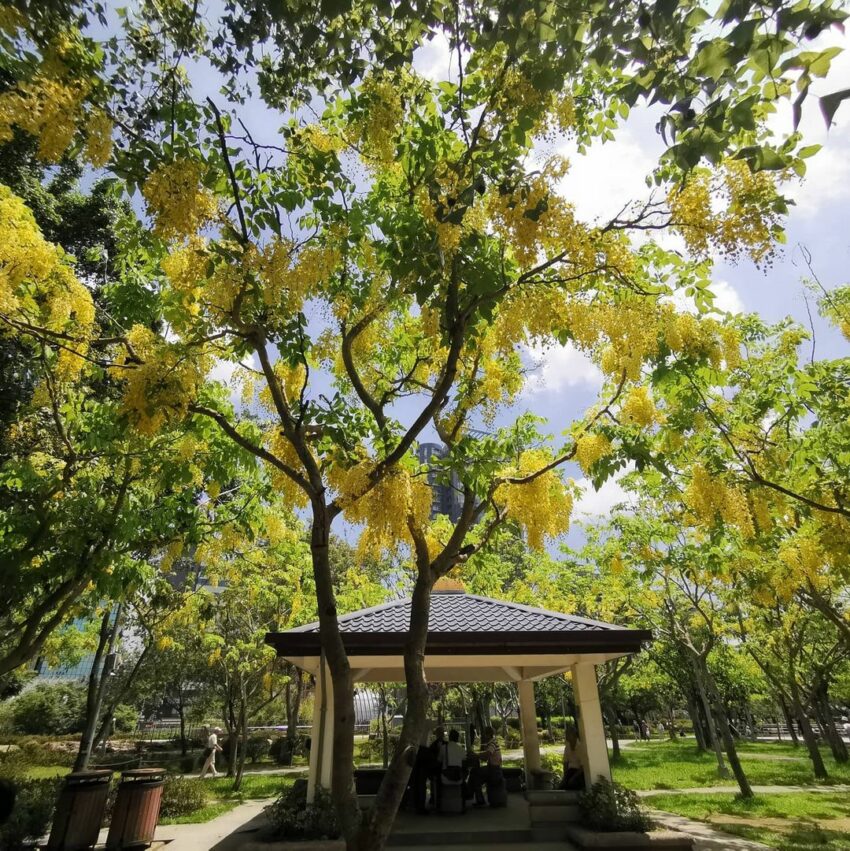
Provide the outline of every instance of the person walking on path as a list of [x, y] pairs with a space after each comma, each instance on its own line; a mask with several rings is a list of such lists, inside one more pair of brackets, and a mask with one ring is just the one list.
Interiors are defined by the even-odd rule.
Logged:
[[215, 766], [215, 759], [216, 753], [223, 750], [218, 741], [218, 735], [222, 732], [221, 729], [216, 727], [211, 730], [207, 740], [207, 745], [204, 752], [205, 760], [198, 779], [203, 779], [206, 775], [210, 770], [214, 779], [218, 776]]

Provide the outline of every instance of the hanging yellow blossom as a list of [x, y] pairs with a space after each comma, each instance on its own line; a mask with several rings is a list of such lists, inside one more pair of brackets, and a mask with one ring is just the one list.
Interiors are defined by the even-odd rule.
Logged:
[[113, 124], [110, 118], [102, 110], [96, 109], [89, 115], [86, 127], [86, 140], [84, 156], [94, 168], [101, 168], [109, 161], [112, 151], [113, 144], [112, 140]]
[[627, 424], [632, 424], [644, 427], [651, 425], [658, 420], [658, 413], [646, 387], [638, 386], [631, 389], [623, 403], [620, 412], [622, 421]]
[[547, 538], [556, 537], [568, 531], [573, 504], [572, 495], [555, 469], [533, 476], [552, 462], [551, 453], [543, 449], [531, 449], [523, 452], [516, 467], [503, 473], [504, 478], [526, 479], [518, 483], [506, 482], [497, 487], [494, 498], [504, 510], [508, 518], [514, 521], [525, 530], [529, 546], [536, 549], [542, 549]]
[[196, 395], [210, 365], [210, 359], [203, 354], [163, 340], [145, 326], [135, 324], [127, 336], [133, 355], [125, 350], [110, 373], [124, 384], [122, 404], [137, 430], [144, 434], [155, 434], [168, 422], [183, 417]]
[[386, 78], [371, 76], [364, 80], [361, 89], [361, 94], [367, 101], [367, 116], [354, 127], [360, 142], [362, 150], [368, 164], [373, 161], [386, 166], [395, 160], [395, 140], [404, 117], [402, 104], [397, 88]]
[[384, 474], [380, 481], [370, 489], [372, 465], [368, 460], [352, 466], [336, 465], [328, 472], [328, 479], [338, 494], [337, 500], [344, 510], [344, 515], [349, 522], [365, 526], [358, 545], [363, 551], [376, 553], [395, 549], [399, 543], [410, 540], [408, 524], [410, 520], [422, 529], [428, 521], [432, 497], [431, 490], [424, 476], [413, 476], [406, 469], [396, 468]]
[[44, 239], [31, 212], [22, 200], [7, 187], [0, 183], [0, 312], [13, 320], [35, 323], [55, 332], [71, 332], [71, 337], [59, 351], [55, 369], [56, 378], [61, 381], [71, 381], [78, 377], [83, 366], [95, 317], [94, 305], [89, 291], [76, 277], [62, 249]]
[[155, 220], [154, 231], [164, 238], [177, 238], [195, 234], [215, 217], [217, 210], [216, 199], [210, 191], [202, 187], [203, 165], [197, 161], [180, 158], [160, 165], [148, 176], [142, 191], [149, 209]]
[[575, 457], [584, 472], [588, 473], [597, 461], [611, 453], [612, 447], [610, 440], [604, 434], [593, 432], [587, 432], [579, 437], [576, 442], [576, 450]]

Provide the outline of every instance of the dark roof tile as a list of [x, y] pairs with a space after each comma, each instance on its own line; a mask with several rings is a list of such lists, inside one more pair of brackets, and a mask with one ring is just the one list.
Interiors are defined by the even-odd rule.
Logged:
[[[454, 591], [443, 591], [432, 594], [429, 621], [429, 632], [578, 632], [620, 630], [618, 626], [571, 615], [530, 607], [515, 603]], [[401, 599], [341, 616], [339, 620], [341, 633], [403, 633], [409, 629], [411, 599]], [[317, 622], [289, 631], [312, 633], [320, 631]]]

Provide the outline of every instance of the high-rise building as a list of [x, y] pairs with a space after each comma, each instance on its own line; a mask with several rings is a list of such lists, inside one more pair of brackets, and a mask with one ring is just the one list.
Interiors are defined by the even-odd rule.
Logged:
[[440, 477], [437, 461], [446, 456], [448, 451], [444, 445], [433, 443], [422, 443], [418, 445], [417, 453], [420, 463], [428, 467], [427, 481], [432, 489], [432, 496], [431, 515], [432, 519], [440, 514], [447, 515], [452, 522], [457, 522], [460, 516], [462, 505], [462, 490], [456, 473], [452, 472], [449, 481], [439, 481]]

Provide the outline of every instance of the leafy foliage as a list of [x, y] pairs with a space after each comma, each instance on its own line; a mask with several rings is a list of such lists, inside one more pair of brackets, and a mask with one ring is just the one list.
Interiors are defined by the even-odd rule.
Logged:
[[651, 828], [652, 821], [640, 804], [640, 800], [634, 792], [620, 785], [603, 778], [594, 783], [591, 788], [579, 795], [579, 805], [581, 812], [582, 823], [591, 829], [603, 832], [634, 831], [644, 832]]
[[327, 790], [321, 787], [317, 788], [314, 801], [308, 805], [306, 798], [306, 783], [297, 783], [284, 791], [281, 796], [266, 810], [275, 838], [304, 840], [315, 839], [333, 839], [340, 836], [340, 829], [336, 816], [334, 805]]

